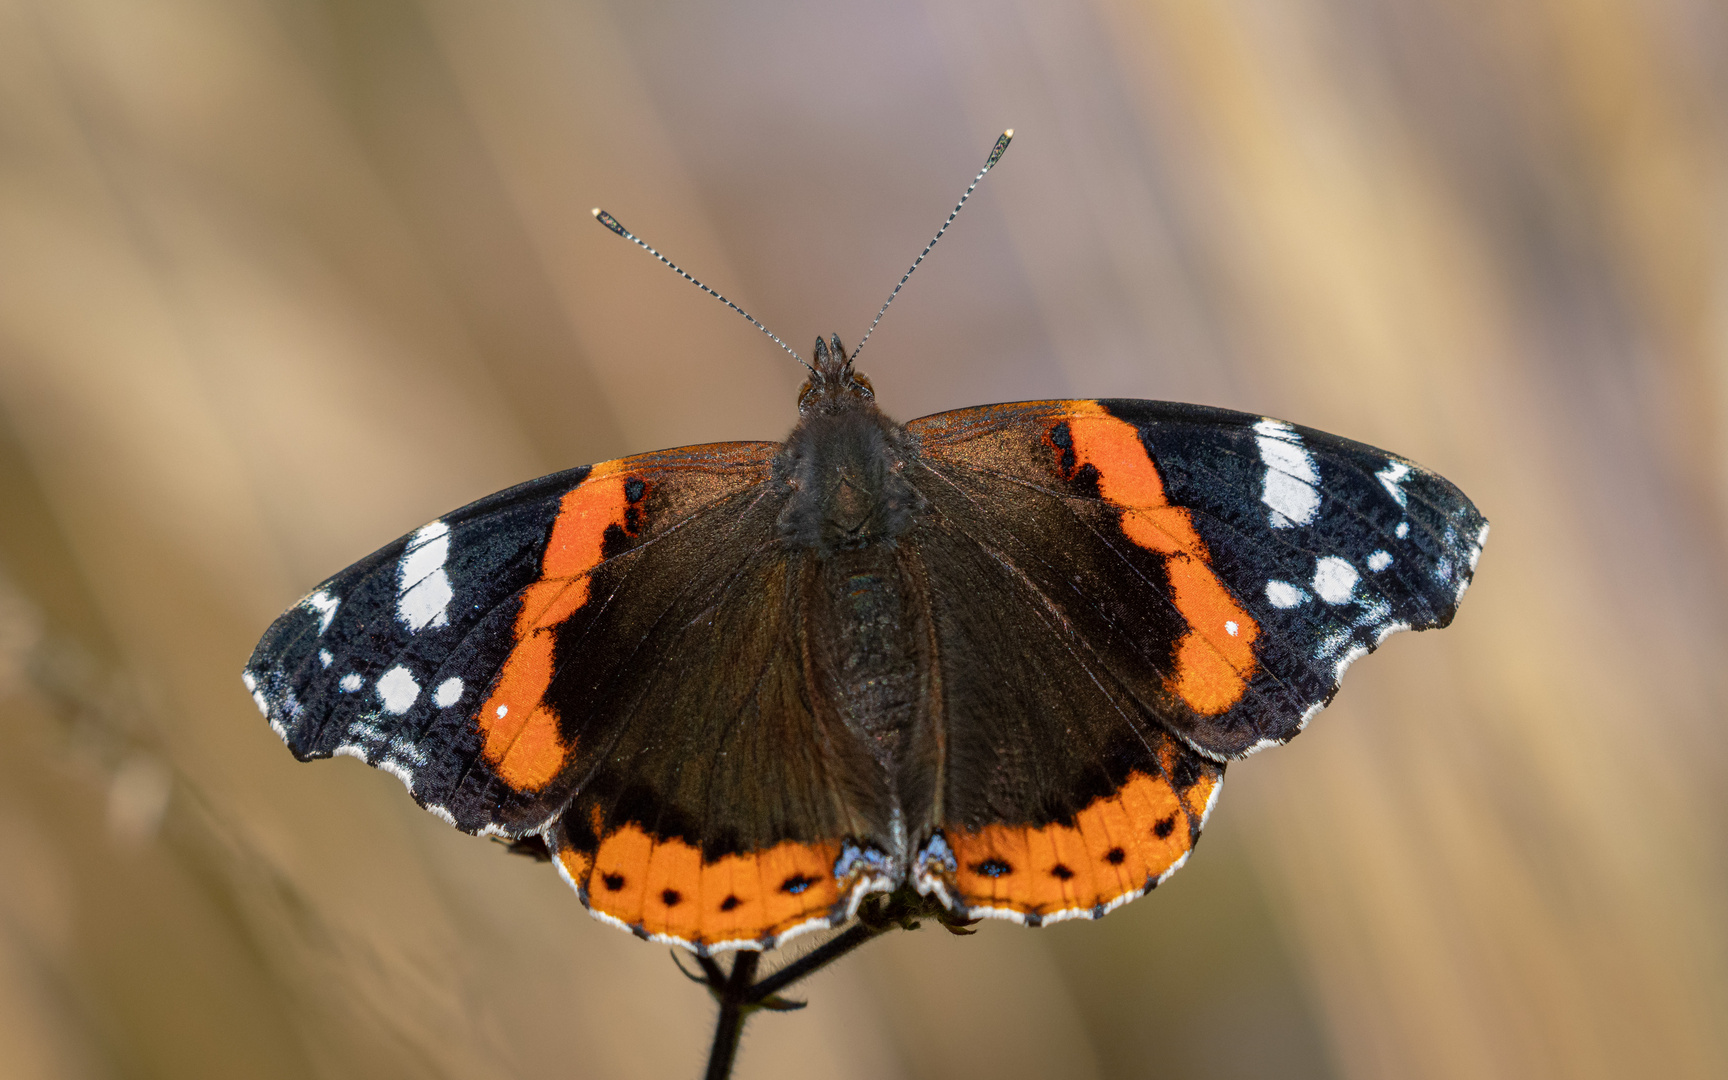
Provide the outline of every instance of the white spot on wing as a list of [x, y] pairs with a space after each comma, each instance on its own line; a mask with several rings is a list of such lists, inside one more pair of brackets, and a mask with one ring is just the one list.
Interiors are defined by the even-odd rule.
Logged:
[[462, 696], [464, 688], [463, 681], [458, 677], [452, 677], [439, 684], [434, 693], [433, 698], [434, 704], [440, 708], [448, 708], [458, 703]]
[[440, 568], [401, 595], [399, 599], [399, 616], [411, 631], [417, 632], [428, 626], [444, 626], [448, 623], [447, 611], [448, 605], [453, 596], [453, 591], [445, 571]]
[[1384, 550], [1376, 550], [1367, 558], [1367, 565], [1370, 571], [1378, 573], [1390, 566], [1393, 560], [1391, 555]]
[[359, 674], [351, 672], [342, 677], [338, 684], [339, 689], [343, 692], [351, 693], [359, 691], [362, 686], [362, 680]]
[[1395, 534], [1397, 538], [1404, 539], [1408, 537], [1409, 531], [1409, 521], [1401, 521], [1395, 529]]
[[1254, 425], [1257, 445], [1266, 469], [1263, 485], [1262, 502], [1271, 509], [1271, 524], [1278, 529], [1312, 523], [1319, 506], [1319, 494], [1315, 487], [1319, 480], [1314, 460], [1296, 432], [1288, 424], [1270, 419], [1264, 419]]
[[322, 649], [318, 653], [321, 666], [325, 668], [329, 667], [333, 661], [333, 656], [328, 650]]
[[420, 687], [406, 667], [399, 665], [385, 672], [377, 681], [377, 689], [385, 712], [395, 715], [405, 714], [418, 698]]
[[1271, 521], [1274, 528], [1287, 528], [1311, 523], [1316, 515], [1319, 504], [1319, 494], [1311, 485], [1275, 469], [1267, 469], [1261, 501], [1272, 509]]
[[1343, 604], [1350, 599], [1359, 578], [1358, 573], [1350, 563], [1336, 556], [1318, 558], [1312, 586], [1316, 594], [1326, 603], [1334, 605]]
[[302, 605], [319, 614], [320, 618], [319, 631], [320, 636], [327, 631], [340, 605], [340, 600], [332, 597], [324, 591], [318, 591], [305, 598]]
[[1302, 603], [1307, 598], [1305, 592], [1292, 584], [1279, 580], [1269, 580], [1266, 587], [1266, 595], [1269, 602], [1275, 607], [1282, 609], [1292, 608]]
[[505, 705], [499, 705], [496, 711], [496, 715], [501, 718], [507, 715], [508, 711], [508, 707]]
[[1301, 442], [1301, 438], [1289, 424], [1269, 418], [1265, 418], [1253, 425], [1263, 461], [1269, 466], [1277, 468], [1309, 483], [1318, 483], [1318, 477], [1312, 458]]
[[439, 519], [426, 525], [413, 534], [402, 557], [400, 566], [401, 578], [403, 586], [412, 586], [442, 567], [447, 558], [449, 547], [448, 541], [449, 527]]
[[399, 565], [399, 582], [398, 615], [411, 631], [418, 632], [426, 627], [448, 625], [447, 607], [454, 594], [444, 565], [449, 553], [449, 527], [441, 521], [435, 521], [414, 532]]
[[1235, 637], [1239, 635], [1239, 625], [1234, 621], [1226, 621], [1224, 625], [1226, 631], [1229, 636]]
[[1375, 473], [1375, 475], [1400, 507], [1407, 507], [1407, 494], [1402, 487], [1402, 482], [1410, 473], [1410, 468], [1407, 464], [1397, 461], [1390, 461], [1385, 469]]

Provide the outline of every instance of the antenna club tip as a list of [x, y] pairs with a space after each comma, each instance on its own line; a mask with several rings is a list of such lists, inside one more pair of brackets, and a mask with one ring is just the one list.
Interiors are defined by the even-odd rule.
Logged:
[[601, 216], [604, 212], [602, 208], [598, 207], [594, 207], [591, 211], [592, 215], [597, 218]]
[[1004, 130], [1003, 135], [1008, 138], [1012, 138], [1015, 133], [1013, 128], [1009, 128]]

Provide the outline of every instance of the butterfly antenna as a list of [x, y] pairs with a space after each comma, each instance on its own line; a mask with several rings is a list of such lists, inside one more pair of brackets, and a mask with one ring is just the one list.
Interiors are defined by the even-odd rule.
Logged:
[[1007, 129], [997, 140], [983, 166], [966, 189], [944, 223], [896, 285], [852, 354], [855, 361], [868, 339], [899, 292], [949, 227], [986, 174], [1002, 158], [1014, 134], [1013, 129]]
[[770, 330], [735, 303], [698, 280], [672, 262], [654, 248], [629, 231], [613, 215], [597, 207], [591, 211], [595, 218], [609, 230], [637, 245], [685, 279], [724, 304], [743, 317], [771, 339], [814, 375], [816, 370]]

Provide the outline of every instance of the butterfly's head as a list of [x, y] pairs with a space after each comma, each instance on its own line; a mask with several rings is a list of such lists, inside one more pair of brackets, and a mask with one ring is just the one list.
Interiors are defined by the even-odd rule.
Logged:
[[852, 363], [836, 334], [827, 342], [818, 336], [814, 348], [812, 374], [800, 391], [798, 406], [802, 415], [833, 412], [872, 402], [875, 393], [867, 377], [853, 370]]

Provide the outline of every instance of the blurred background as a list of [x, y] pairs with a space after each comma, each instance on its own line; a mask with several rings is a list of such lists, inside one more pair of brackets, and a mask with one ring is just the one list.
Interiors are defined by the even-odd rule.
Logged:
[[1413, 456], [1461, 485], [1495, 525], [1469, 599], [1451, 630], [1399, 637], [1351, 672], [1338, 702], [1295, 744], [1236, 765], [1198, 856], [1162, 890], [1094, 924], [894, 934], [811, 981], [807, 1012], [751, 1022], [739, 1077], [1716, 1077], [1728, 1075], [1728, 567], [1728, 9], [1710, 0], [1149, 0], [617, 3], [600, 0], [0, 0], [0, 1077], [670, 1077], [699, 1075], [713, 1007], [654, 947], [592, 921], [551, 870], [445, 827], [356, 760], [297, 765], [256, 713], [238, 674], [263, 627], [320, 579], [445, 510], [549, 470], [676, 444], [782, 436], [795, 419], [796, 366], [749, 326], [589, 219], [599, 204], [804, 350], [817, 332], [855, 340], [1005, 126], [1015, 145], [885, 321], [862, 361], [892, 416], [1032, 397], [1119, 395], [1204, 402], [1289, 418]]

